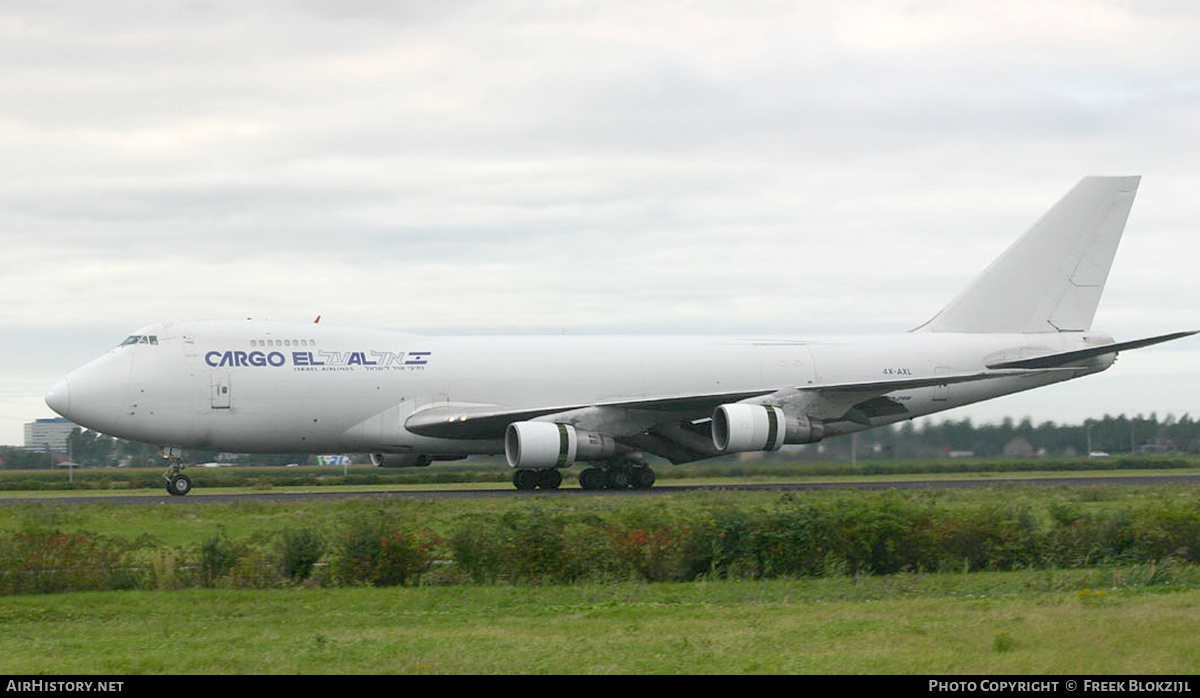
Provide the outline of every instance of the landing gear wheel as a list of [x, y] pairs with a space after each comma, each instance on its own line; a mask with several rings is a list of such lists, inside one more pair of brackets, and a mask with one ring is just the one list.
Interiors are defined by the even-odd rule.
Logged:
[[182, 456], [182, 450], [176, 447], [160, 447], [160, 455], [169, 460], [170, 465], [163, 476], [166, 481], [166, 491], [173, 496], [182, 496], [188, 494], [192, 488], [192, 484], [189, 478], [181, 473], [184, 467]]
[[605, 488], [607, 481], [605, 472], [596, 468], [589, 468], [582, 471], [579, 476], [579, 482], [582, 489], [587, 490], [601, 490]]
[[516, 489], [523, 491], [531, 491], [537, 488], [539, 477], [537, 472], [533, 470], [523, 469], [514, 472], [512, 480]]
[[529, 491], [540, 488], [545, 490], [558, 489], [562, 482], [561, 473], [556, 469], [544, 469], [540, 470], [526, 469], [514, 471], [512, 479], [513, 484], [518, 490]]
[[562, 474], [556, 469], [541, 470], [538, 474], [538, 481], [537, 486], [542, 489], [547, 490], [558, 489], [562, 482]]
[[168, 478], [166, 488], [169, 494], [176, 496], [183, 496], [189, 493], [192, 487], [192, 483], [189, 478], [181, 473], [178, 473]]
[[654, 471], [642, 459], [622, 459], [583, 470], [579, 476], [580, 487], [585, 490], [596, 490], [650, 489], [657, 479]]
[[629, 470], [625, 468], [613, 468], [607, 471], [607, 487], [610, 489], [627, 489], [630, 485], [631, 478]]
[[652, 488], [656, 480], [656, 474], [650, 467], [643, 467], [632, 470], [631, 485], [634, 489], [648, 489]]

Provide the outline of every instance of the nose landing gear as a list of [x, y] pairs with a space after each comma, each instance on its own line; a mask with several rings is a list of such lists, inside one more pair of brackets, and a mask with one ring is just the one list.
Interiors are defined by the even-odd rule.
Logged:
[[182, 451], [174, 447], [161, 447], [160, 454], [172, 463], [163, 476], [166, 481], [166, 491], [173, 496], [183, 496], [189, 493], [192, 488], [192, 481], [181, 472], [185, 466], [182, 459]]
[[166, 489], [171, 495], [180, 496], [186, 495], [192, 489], [192, 484], [189, 478], [185, 475], [181, 473], [176, 473], [166, 477], [167, 482]]

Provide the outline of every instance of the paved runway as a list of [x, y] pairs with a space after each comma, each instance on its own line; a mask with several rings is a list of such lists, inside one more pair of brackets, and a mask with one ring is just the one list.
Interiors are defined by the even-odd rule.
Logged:
[[706, 485], [660, 484], [649, 490], [614, 490], [588, 491], [572, 487], [548, 491], [520, 491], [513, 489], [443, 490], [421, 490], [399, 487], [390, 491], [323, 491], [319, 489], [285, 492], [221, 493], [220, 488], [196, 488], [188, 496], [176, 497], [163, 493], [104, 495], [20, 496], [0, 497], [0, 505], [37, 503], [88, 504], [198, 505], [244, 501], [265, 502], [286, 502], [325, 499], [448, 498], [468, 499], [477, 498], [540, 497], [646, 496], [695, 491], [778, 491], [922, 489], [998, 487], [1069, 487], [1129, 485], [1152, 486], [1175, 484], [1200, 485], [1200, 475], [1115, 475], [1113, 476], [943, 479], [854, 482]]

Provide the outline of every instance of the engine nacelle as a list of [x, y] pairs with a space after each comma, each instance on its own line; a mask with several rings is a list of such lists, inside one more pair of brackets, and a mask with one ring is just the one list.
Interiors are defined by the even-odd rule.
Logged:
[[801, 444], [819, 441], [824, 435], [824, 426], [805, 417], [789, 417], [780, 407], [754, 404], [737, 403], [718, 406], [712, 418], [712, 440], [718, 451], [729, 453], [748, 451], [777, 451], [785, 444]]
[[372, 453], [370, 457], [372, 464], [378, 467], [393, 468], [426, 467], [432, 462], [432, 456], [421, 454], [384, 454]]
[[505, 449], [506, 459], [510, 467], [522, 469], [544, 469], [568, 467], [578, 459], [601, 458], [617, 454], [620, 448], [612, 437], [592, 432], [578, 430], [572, 425], [547, 422], [514, 422], [507, 427], [505, 438]]

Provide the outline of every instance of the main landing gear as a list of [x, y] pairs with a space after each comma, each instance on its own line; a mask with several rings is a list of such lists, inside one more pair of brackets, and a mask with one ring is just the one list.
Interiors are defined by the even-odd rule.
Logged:
[[556, 469], [523, 469], [514, 471], [512, 480], [516, 489], [526, 491], [538, 489], [550, 490], [559, 488], [562, 482], [562, 474]]
[[[655, 484], [656, 476], [652, 468], [643, 461], [635, 459], [622, 459], [622, 460], [598, 464], [582, 471], [579, 475], [579, 482], [582, 489], [595, 490], [649, 489]], [[526, 469], [514, 471], [512, 480], [516, 489], [526, 491], [538, 489], [549, 490], [558, 489], [562, 482], [562, 475], [556, 468], [538, 470]]]
[[640, 461], [627, 461], [619, 463], [609, 464], [605, 467], [596, 467], [588, 468], [581, 472], [579, 476], [580, 486], [586, 490], [593, 490], [650, 489], [656, 481], [656, 476], [652, 468]]
[[173, 447], [164, 447], [160, 449], [161, 455], [172, 463], [163, 476], [166, 481], [166, 491], [173, 496], [185, 496], [192, 488], [192, 483], [188, 477], [182, 473], [184, 467], [181, 450]]

